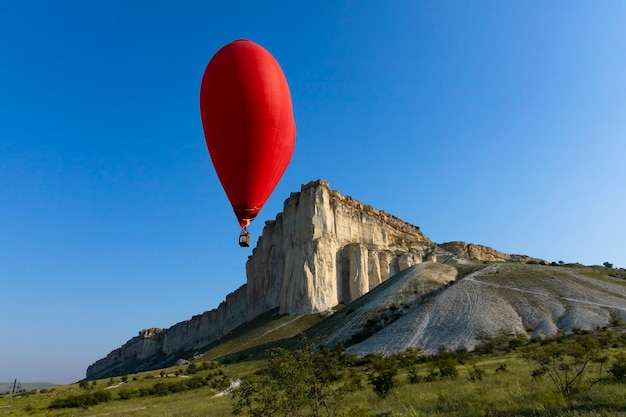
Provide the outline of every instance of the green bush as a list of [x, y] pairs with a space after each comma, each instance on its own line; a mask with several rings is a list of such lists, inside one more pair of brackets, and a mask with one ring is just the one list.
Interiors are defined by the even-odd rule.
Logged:
[[123, 388], [119, 390], [118, 394], [119, 398], [123, 400], [127, 400], [132, 398], [138, 395], [138, 392], [134, 390], [127, 388]]
[[387, 397], [391, 391], [395, 388], [396, 384], [395, 377], [398, 373], [398, 369], [396, 364], [394, 358], [380, 355], [370, 355], [370, 363], [372, 370], [368, 378], [368, 382], [372, 385], [374, 392], [381, 398]]
[[292, 416], [309, 415], [323, 417], [336, 416], [345, 405], [341, 401], [345, 394], [361, 384], [360, 378], [349, 370], [346, 364], [350, 359], [341, 352], [328, 350], [322, 347], [315, 351], [308, 346], [293, 352], [278, 348], [273, 351], [268, 367], [243, 379], [240, 386], [233, 394], [233, 414], [257, 417], [276, 415]]
[[109, 401], [112, 397], [111, 391], [96, 391], [96, 392], [77, 395], [73, 395], [63, 398], [59, 398], [52, 401], [49, 407], [50, 409], [69, 408], [85, 408]]
[[441, 378], [447, 378], [454, 379], [458, 377], [458, 371], [456, 367], [458, 365], [458, 361], [454, 358], [450, 357], [449, 358], [441, 359], [437, 361], [436, 365], [439, 370], [439, 375], [440, 373]]
[[188, 365], [187, 370], [186, 369], [187, 374], [194, 374], [198, 372], [199, 371], [198, 366], [194, 363], [192, 363]]
[[626, 355], [622, 352], [615, 356], [613, 363], [609, 371], [616, 380], [620, 382], [626, 382]]
[[422, 382], [424, 379], [420, 373], [419, 374], [418, 370], [416, 366], [411, 366], [408, 370], [407, 374], [407, 378], [410, 383], [414, 384]]
[[478, 381], [482, 380], [484, 375], [486, 372], [485, 370], [477, 366], [476, 362], [472, 361], [469, 365], [468, 370], [468, 379], [471, 381]]
[[589, 364], [595, 362], [600, 363], [605, 359], [601, 354], [598, 342], [592, 339], [584, 339], [579, 342], [567, 342], [527, 348], [522, 357], [538, 367], [532, 371], [533, 377], [539, 377], [547, 374], [555, 386], [557, 391], [567, 399], [573, 395], [583, 390], [588, 390], [601, 379], [601, 375], [596, 379], [587, 382]]

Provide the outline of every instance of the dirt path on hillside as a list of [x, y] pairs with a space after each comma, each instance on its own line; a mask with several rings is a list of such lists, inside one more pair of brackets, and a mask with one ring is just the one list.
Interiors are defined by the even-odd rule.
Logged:
[[[565, 293], [575, 293], [585, 295], [587, 299], [576, 297], [561, 296], [560, 299], [571, 302], [610, 308], [626, 311], [626, 298], [613, 301], [622, 301], [621, 303], [617, 302], [610, 303], [598, 302], [598, 298], [607, 299], [607, 292], [616, 294], [617, 296], [626, 297], [626, 293], [620, 295], [619, 290], [626, 291], [625, 288], [598, 280], [593, 280], [583, 275], [577, 274], [568, 274], [578, 281], [583, 281], [586, 286], [597, 288], [597, 290], [591, 289], [586, 295], [580, 291], [581, 284], [573, 281], [560, 280], [559, 285], [560, 292]], [[525, 289], [509, 285], [498, 284], [482, 280], [479, 278], [494, 270], [498, 270], [499, 265], [492, 265], [484, 269], [471, 274], [463, 279], [466, 280], [507, 290], [515, 291], [523, 293], [546, 297], [554, 297], [554, 293], [550, 294], [544, 292]], [[589, 298], [595, 298], [591, 301]]]
[[591, 278], [565, 269], [538, 269], [529, 273], [529, 269], [513, 265], [494, 264], [468, 275], [426, 302], [415, 305], [400, 318], [366, 340], [346, 350], [361, 356], [371, 352], [387, 354], [401, 352], [410, 347], [423, 349], [427, 353], [432, 354], [442, 347], [453, 350], [463, 347], [472, 349], [481, 342], [482, 334], [489, 338], [504, 330], [508, 334], [526, 334], [530, 337], [555, 335], [558, 330], [570, 331], [575, 328], [592, 329], [607, 326], [614, 317], [626, 320], [626, 283], [616, 280]]

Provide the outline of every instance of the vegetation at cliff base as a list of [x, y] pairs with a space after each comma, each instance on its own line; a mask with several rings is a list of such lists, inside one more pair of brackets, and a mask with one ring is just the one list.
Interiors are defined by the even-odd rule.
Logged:
[[340, 349], [328, 349], [301, 338], [293, 342], [296, 349], [271, 348], [263, 358], [252, 358], [227, 364], [201, 359], [186, 365], [155, 371], [9, 395], [0, 396], [0, 416], [202, 416], [251, 416], [382, 417], [411, 416], [617, 416], [626, 413], [626, 336], [619, 322], [615, 329], [600, 329], [594, 332], [579, 331], [549, 339], [520, 341], [512, 337], [507, 345], [504, 334], [498, 335], [492, 348], [469, 352], [462, 350], [453, 352], [442, 349], [435, 355], [425, 355], [414, 349], [390, 356], [374, 354], [359, 358]]
[[[319, 344], [325, 334], [338, 330], [345, 316], [354, 317], [365, 297], [333, 313], [291, 316], [271, 311], [241, 326], [221, 340], [196, 353], [172, 355], [170, 364], [189, 357], [189, 362], [161, 369], [84, 381], [75, 384], [0, 396], [0, 417], [44, 416], [48, 417], [127, 416], [135, 417], [230, 416], [342, 417], [493, 416], [558, 416], [585, 417], [626, 415], [626, 327], [618, 310], [613, 310], [605, 328], [574, 328], [567, 334], [560, 331], [551, 338], [538, 338], [530, 327], [518, 334], [512, 329], [502, 329], [496, 334], [475, 334], [477, 346], [472, 352], [462, 349], [453, 352], [442, 347], [432, 356], [413, 348], [397, 354], [371, 354], [360, 357], [350, 353], [351, 347], [328, 348]], [[622, 274], [622, 270], [600, 266], [580, 268], [573, 266], [507, 265], [507, 274], [498, 273], [496, 268], [489, 269], [488, 283], [500, 284], [513, 276], [535, 288], [542, 288], [564, 275], [569, 281], [580, 280], [580, 274], [592, 279], [607, 280], [607, 273]], [[363, 320], [363, 331], [355, 336], [367, 338], [365, 332], [376, 333], [390, 323], [397, 321], [403, 304], [389, 304], [372, 316]], [[490, 264], [472, 263], [455, 266], [461, 279], [482, 271]]]

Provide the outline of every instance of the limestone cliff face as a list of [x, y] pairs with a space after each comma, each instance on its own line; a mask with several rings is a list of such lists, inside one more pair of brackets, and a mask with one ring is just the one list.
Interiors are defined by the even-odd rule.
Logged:
[[247, 284], [228, 296], [219, 307], [168, 328], [144, 330], [125, 344], [88, 368], [86, 378], [100, 378], [154, 368], [176, 360], [179, 356], [202, 348], [219, 339], [247, 321], [272, 309], [279, 308], [280, 313], [303, 314], [327, 310], [341, 303], [346, 303], [356, 299], [398, 272], [426, 259], [432, 259], [440, 249], [426, 238], [419, 228], [381, 211], [332, 190], [327, 182], [320, 180], [303, 185], [299, 193], [292, 193], [285, 202], [283, 211], [272, 221], [268, 221], [246, 265]]
[[347, 303], [359, 297], [397, 272], [421, 261], [436, 248], [418, 228], [381, 211], [333, 191], [325, 181], [319, 180], [303, 186], [300, 193], [293, 193], [285, 202], [284, 211], [273, 221], [267, 222], [262, 235], [247, 264], [248, 283], [255, 314], [261, 313], [269, 308], [279, 306], [281, 313], [300, 314], [327, 310], [340, 303]]
[[[277, 308], [281, 314], [304, 314], [328, 310], [340, 303], [348, 303], [365, 294], [395, 274], [423, 261], [445, 262], [462, 257], [490, 260], [505, 260], [506, 255], [486, 247], [463, 244], [448, 244], [442, 248], [427, 239], [420, 229], [393, 216], [332, 190], [327, 182], [319, 180], [303, 185], [299, 193], [292, 193], [284, 204], [284, 210], [272, 221], [268, 221], [246, 265], [247, 284], [227, 296], [217, 309], [211, 310], [168, 328], [144, 330], [104, 358], [91, 365], [87, 370], [87, 378], [96, 379], [169, 366], [182, 356], [192, 356], [194, 352], [218, 340], [242, 324], [261, 314]], [[471, 247], [480, 248], [478, 256]]]
[[455, 241], [456, 242], [451, 242], [439, 244], [439, 247], [452, 253], [459, 257], [472, 260], [496, 262], [506, 262], [527, 263], [531, 262], [540, 263], [546, 263], [545, 261], [525, 255], [507, 254], [482, 245], [473, 244], [469, 244], [465, 242]]
[[246, 308], [247, 298], [247, 289], [245, 284], [237, 290], [227, 296], [217, 309], [205, 312], [190, 319], [179, 323], [167, 329], [154, 328], [140, 331], [138, 336], [134, 337], [122, 346], [88, 367], [86, 374], [87, 379], [97, 379], [149, 370], [171, 365], [182, 355], [191, 356], [193, 352], [206, 346], [218, 340], [249, 319], [248, 312]]

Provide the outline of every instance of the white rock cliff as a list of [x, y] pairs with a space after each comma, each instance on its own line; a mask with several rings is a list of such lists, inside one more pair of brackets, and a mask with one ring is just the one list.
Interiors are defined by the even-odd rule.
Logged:
[[[327, 182], [320, 180], [302, 185], [300, 192], [291, 194], [284, 204], [284, 210], [272, 221], [268, 221], [246, 265], [247, 283], [226, 297], [219, 307], [168, 328], [144, 330], [125, 344], [87, 368], [87, 379], [94, 379], [158, 368], [174, 361], [182, 354], [188, 355], [218, 340], [242, 324], [264, 313], [277, 308], [281, 314], [304, 314], [328, 310], [340, 303], [349, 303], [370, 291], [396, 273], [427, 260], [443, 262], [463, 255], [472, 248], [466, 244], [451, 244], [451, 250], [445, 250], [428, 240], [418, 227], [332, 190]], [[482, 252], [489, 248], [480, 247]]]
[[233, 293], [217, 308], [165, 329], [142, 330], [139, 335], [87, 368], [87, 378], [96, 378], [155, 367], [180, 353], [197, 350], [221, 338], [240, 325], [267, 311], [278, 308], [281, 314], [303, 314], [328, 310], [340, 303], [347, 303], [359, 297], [397, 272], [434, 256], [436, 246], [426, 238], [419, 228], [381, 211], [332, 190], [327, 182], [320, 180], [303, 185], [299, 193], [292, 193], [285, 202], [283, 211], [272, 221], [268, 221], [246, 265], [247, 283]]

